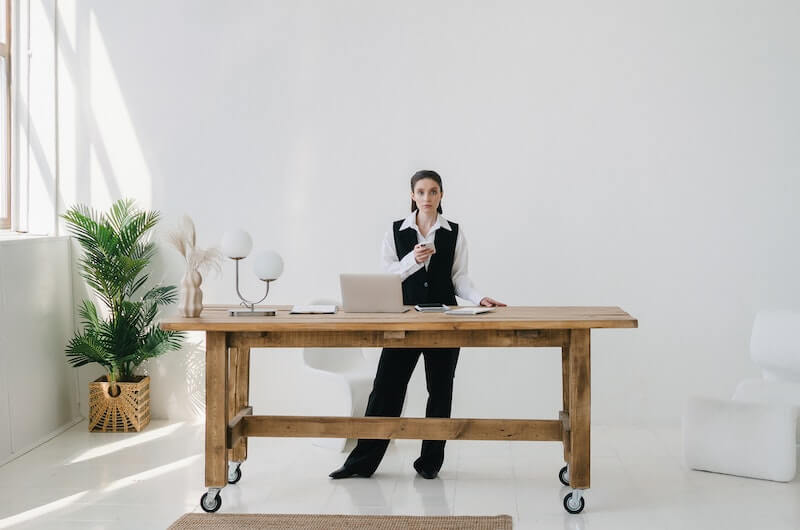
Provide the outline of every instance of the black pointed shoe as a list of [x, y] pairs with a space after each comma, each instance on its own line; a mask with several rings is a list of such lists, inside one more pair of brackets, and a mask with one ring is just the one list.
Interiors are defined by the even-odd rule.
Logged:
[[355, 476], [360, 477], [367, 478], [371, 477], [372, 473], [361, 473], [348, 468], [345, 466], [343, 466], [338, 469], [330, 473], [329, 476], [333, 479], [340, 479], [353, 477]]
[[426, 479], [435, 479], [438, 475], [438, 471], [427, 471], [422, 468], [419, 463], [415, 461], [413, 465], [415, 469], [419, 475]]

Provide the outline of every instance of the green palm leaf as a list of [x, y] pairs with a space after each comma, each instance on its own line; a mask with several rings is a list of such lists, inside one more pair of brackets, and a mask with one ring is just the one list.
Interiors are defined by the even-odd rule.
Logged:
[[177, 300], [177, 286], [157, 286], [150, 289], [143, 297], [143, 301], [151, 301], [159, 306], [166, 305], [173, 303]]
[[66, 355], [70, 364], [74, 367], [82, 366], [90, 363], [95, 362], [109, 368], [112, 366], [113, 358], [108, 350], [90, 333], [78, 333], [70, 341], [66, 349]]
[[108, 310], [109, 316], [105, 319], [100, 316], [97, 307], [90, 301], [84, 300], [78, 310], [83, 327], [67, 345], [65, 352], [71, 365], [80, 366], [93, 362], [101, 364], [114, 376], [131, 377], [134, 369], [144, 360], [180, 348], [184, 336], [180, 333], [162, 331], [154, 324], [160, 307], [175, 302], [177, 298], [176, 286], [159, 286], [150, 288], [141, 297], [135, 294], [149, 282], [147, 270], [156, 252], [156, 245], [149, 240], [149, 233], [158, 223], [160, 216], [158, 211], [140, 211], [135, 208], [133, 199], [115, 201], [107, 213], [100, 213], [84, 205], [73, 206], [63, 215], [69, 231], [79, 243], [83, 252], [78, 262], [80, 273]]
[[81, 307], [79, 310], [79, 314], [83, 321], [84, 326], [91, 329], [96, 329], [99, 325], [100, 319], [98, 315], [96, 306], [90, 300], [83, 300]]

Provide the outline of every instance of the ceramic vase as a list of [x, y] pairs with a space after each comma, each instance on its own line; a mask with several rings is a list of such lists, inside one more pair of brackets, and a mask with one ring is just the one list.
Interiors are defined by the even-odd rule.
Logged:
[[196, 270], [187, 270], [181, 282], [181, 290], [179, 310], [184, 317], [199, 317], [203, 309], [202, 300], [202, 292], [200, 288], [202, 281], [202, 275]]

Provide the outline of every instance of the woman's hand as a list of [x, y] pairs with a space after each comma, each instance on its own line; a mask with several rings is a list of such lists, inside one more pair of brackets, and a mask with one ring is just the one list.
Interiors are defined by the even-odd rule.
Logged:
[[484, 297], [480, 302], [481, 307], [482, 306], [489, 307], [506, 307], [507, 305], [506, 304], [493, 299], [489, 297]]
[[414, 253], [415, 261], [420, 264], [425, 262], [428, 258], [434, 254], [434, 249], [427, 246], [421, 244], [417, 244], [414, 248]]

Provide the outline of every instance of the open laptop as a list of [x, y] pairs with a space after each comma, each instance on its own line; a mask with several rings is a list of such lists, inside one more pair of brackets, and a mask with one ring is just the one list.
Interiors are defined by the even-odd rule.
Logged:
[[403, 299], [400, 275], [396, 274], [340, 274], [340, 283], [343, 308], [343, 312], [386, 313], [402, 313], [411, 309], [403, 305]]

